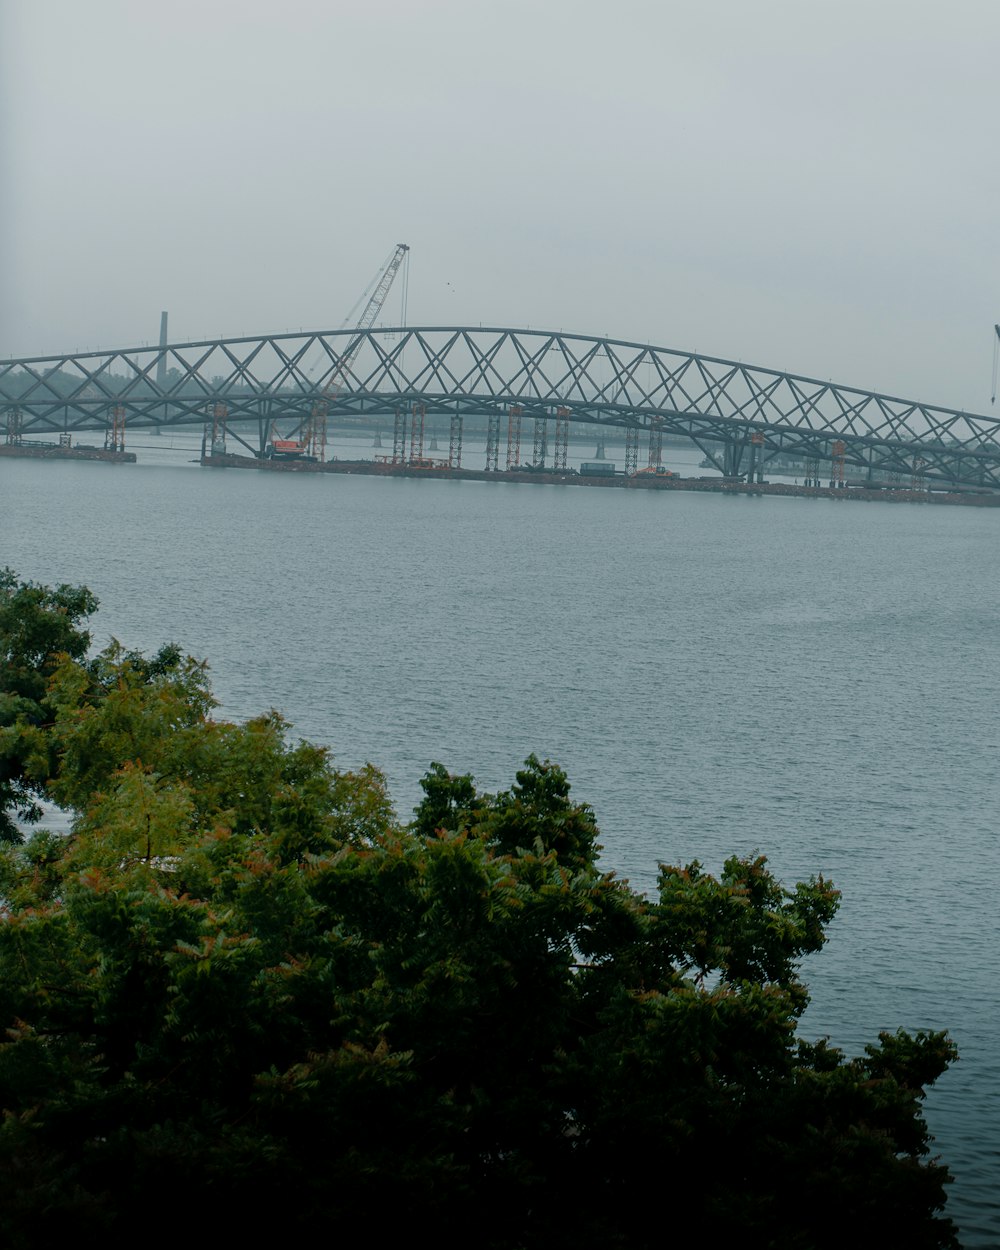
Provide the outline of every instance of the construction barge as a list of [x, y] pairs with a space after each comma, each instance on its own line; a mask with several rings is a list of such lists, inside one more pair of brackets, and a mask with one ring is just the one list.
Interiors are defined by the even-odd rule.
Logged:
[[52, 460], [97, 461], [115, 464], [134, 464], [137, 460], [135, 453], [118, 448], [105, 448], [83, 445], [28, 443], [0, 443], [0, 456], [8, 457]]
[[219, 452], [204, 454], [199, 462], [205, 467], [251, 469], [274, 472], [325, 473], [425, 479], [475, 481], [656, 490], [690, 491], [758, 496], [783, 496], [842, 500], [1000, 507], [1000, 493], [849, 485], [815, 486], [769, 482], [750, 482], [720, 477], [684, 478], [672, 473], [641, 470], [631, 475], [609, 472], [589, 473], [572, 470], [560, 471], [525, 466], [504, 470], [476, 470], [450, 466], [446, 461], [411, 463], [383, 459], [318, 461], [314, 459], [246, 456]]

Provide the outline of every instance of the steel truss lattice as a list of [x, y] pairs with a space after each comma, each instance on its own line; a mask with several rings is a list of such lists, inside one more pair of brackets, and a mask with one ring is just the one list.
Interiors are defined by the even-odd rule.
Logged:
[[697, 354], [589, 336], [510, 329], [453, 327], [368, 330], [359, 341], [355, 330], [311, 332], [155, 346], [0, 362], [0, 437], [43, 438], [113, 426], [117, 409], [125, 409], [128, 429], [203, 424], [221, 403], [228, 408], [227, 438], [260, 455], [273, 421], [293, 436], [306, 428], [331, 379], [342, 370], [342, 388], [330, 404], [330, 421], [394, 416], [397, 408], [423, 404], [428, 416], [478, 417], [499, 432], [498, 413], [516, 414], [518, 429], [507, 450], [519, 456], [520, 416], [542, 422], [565, 408], [571, 421], [688, 436], [730, 477], [761, 472], [774, 456], [830, 464], [835, 443], [843, 441], [847, 477], [916, 476], [929, 483], [1000, 490], [1000, 420]]

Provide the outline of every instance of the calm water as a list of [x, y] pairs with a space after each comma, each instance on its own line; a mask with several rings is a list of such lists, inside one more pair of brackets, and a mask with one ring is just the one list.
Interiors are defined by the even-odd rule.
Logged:
[[188, 463], [198, 440], [177, 436], [146, 441], [138, 467], [0, 461], [0, 560], [33, 580], [85, 582], [101, 597], [95, 637], [150, 649], [171, 638], [210, 660], [224, 713], [239, 718], [274, 705], [291, 719], [301, 735], [330, 745], [342, 767], [370, 760], [386, 771], [398, 810], [406, 815], [418, 796], [417, 779], [433, 759], [474, 774], [483, 788], [504, 787], [529, 751], [558, 761], [599, 816], [607, 863], [643, 888], [653, 885], [657, 861], [699, 860], [715, 871], [729, 853], [761, 849], [786, 882], [822, 871], [845, 892], [828, 948], [806, 966], [814, 1000], [802, 1029], [856, 1051], [881, 1028], [950, 1028], [963, 1056], [927, 1101], [938, 1150], [956, 1173], [949, 1208], [969, 1248], [1000, 1245], [1000, 1073], [996, 984], [1000, 704], [1000, 510], [740, 498], [497, 484], [274, 475], [204, 470]]

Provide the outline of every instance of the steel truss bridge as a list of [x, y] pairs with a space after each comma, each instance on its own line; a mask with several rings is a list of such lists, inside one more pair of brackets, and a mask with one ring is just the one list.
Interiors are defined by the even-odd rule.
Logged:
[[[325, 401], [333, 423], [349, 419], [395, 419], [419, 407], [425, 416], [451, 419], [453, 428], [474, 417], [496, 437], [500, 421], [520, 417], [623, 428], [634, 445], [642, 431], [658, 441], [664, 436], [689, 437], [726, 476], [758, 480], [774, 457], [790, 458], [826, 475], [831, 464], [850, 468], [852, 480], [912, 480], [961, 489], [1000, 490], [1000, 420], [708, 356], [601, 337], [503, 328], [438, 327], [304, 332], [90, 352], [0, 362], [0, 427], [10, 442], [121, 428], [168, 428], [207, 423], [224, 413], [228, 434], [253, 455], [262, 455], [273, 430], [295, 438]], [[330, 399], [342, 360], [351, 362]]]

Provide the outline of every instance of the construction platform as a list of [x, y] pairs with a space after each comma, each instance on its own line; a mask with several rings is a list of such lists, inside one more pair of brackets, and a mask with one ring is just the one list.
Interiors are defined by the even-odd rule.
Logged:
[[98, 461], [116, 464], [135, 464], [137, 459], [135, 453], [117, 449], [83, 446], [73, 446], [33, 443], [0, 444], [0, 456], [18, 458], [57, 460], [75, 460]]
[[629, 476], [623, 474], [593, 475], [544, 469], [478, 470], [451, 467], [445, 462], [418, 465], [366, 460], [334, 460], [323, 462], [301, 459], [267, 459], [226, 453], [202, 456], [201, 463], [205, 467], [252, 469], [265, 472], [326, 473], [375, 476], [536, 484], [674, 491], [691, 491], [758, 496], [786, 496], [804, 498], [826, 498], [841, 501], [866, 501], [1000, 507], [1000, 493], [892, 487], [837, 486], [829, 487], [766, 482], [752, 483], [718, 477], [685, 478], [671, 475], [642, 472]]

